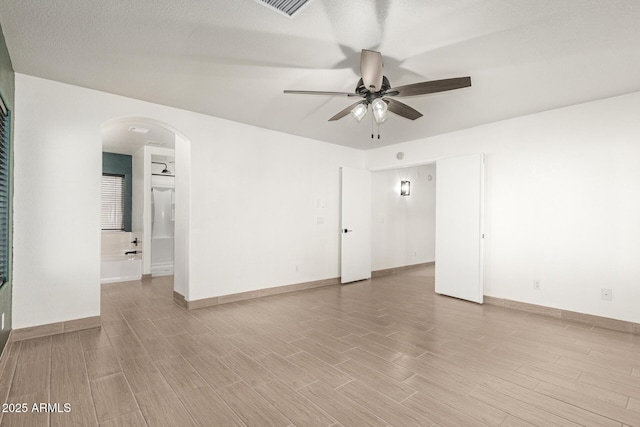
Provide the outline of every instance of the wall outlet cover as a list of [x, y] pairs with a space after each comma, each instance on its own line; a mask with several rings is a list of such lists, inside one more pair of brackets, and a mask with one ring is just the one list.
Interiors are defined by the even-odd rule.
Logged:
[[612, 289], [602, 288], [601, 291], [601, 299], [604, 301], [612, 301]]

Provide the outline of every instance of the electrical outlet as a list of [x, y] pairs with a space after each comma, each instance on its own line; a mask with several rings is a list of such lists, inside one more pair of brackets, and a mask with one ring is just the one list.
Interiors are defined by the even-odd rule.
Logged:
[[533, 289], [538, 291], [541, 290], [541, 281], [538, 279], [534, 279], [533, 282]]
[[602, 288], [601, 291], [601, 299], [604, 301], [612, 301], [612, 290], [610, 289]]

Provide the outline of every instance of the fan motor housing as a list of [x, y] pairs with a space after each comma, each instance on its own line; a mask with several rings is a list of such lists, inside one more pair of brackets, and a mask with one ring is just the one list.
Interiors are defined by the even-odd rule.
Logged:
[[366, 99], [369, 103], [375, 99], [384, 96], [386, 91], [391, 88], [390, 83], [387, 77], [383, 75], [383, 80], [380, 91], [376, 92], [372, 92], [365, 86], [362, 78], [359, 79], [355, 92]]

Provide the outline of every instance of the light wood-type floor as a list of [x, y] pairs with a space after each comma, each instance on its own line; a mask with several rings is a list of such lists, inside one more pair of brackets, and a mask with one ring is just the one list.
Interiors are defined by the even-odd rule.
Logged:
[[[2, 426], [227, 426], [534, 426], [640, 426], [640, 336], [593, 328], [491, 306], [482, 306], [434, 294], [432, 266], [344, 286], [332, 286], [191, 311], [179, 307], [172, 301], [171, 277], [102, 286], [102, 328], [19, 342], [12, 349], [0, 378], [0, 390], [8, 403], [28, 403], [28, 413], [3, 413]], [[70, 403], [72, 412], [31, 412], [33, 403]]]

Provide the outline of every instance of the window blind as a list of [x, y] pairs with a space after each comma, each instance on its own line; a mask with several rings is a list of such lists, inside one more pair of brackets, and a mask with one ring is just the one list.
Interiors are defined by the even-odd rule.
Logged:
[[6, 108], [4, 102], [0, 101], [3, 107], [0, 111], [0, 278], [2, 285], [8, 280], [9, 270], [9, 256], [10, 250], [9, 246], [10, 236], [9, 218], [10, 198], [10, 113]]
[[101, 216], [102, 230], [124, 230], [125, 185], [125, 175], [104, 174], [102, 176], [101, 195], [102, 201]]

